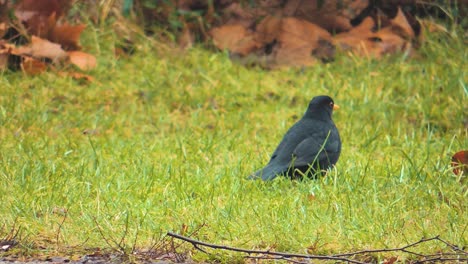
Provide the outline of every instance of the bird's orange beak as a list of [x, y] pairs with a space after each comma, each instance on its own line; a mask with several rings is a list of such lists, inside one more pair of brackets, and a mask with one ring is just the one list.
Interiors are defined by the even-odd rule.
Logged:
[[340, 108], [339, 105], [335, 104], [333, 106], [333, 110], [336, 110]]

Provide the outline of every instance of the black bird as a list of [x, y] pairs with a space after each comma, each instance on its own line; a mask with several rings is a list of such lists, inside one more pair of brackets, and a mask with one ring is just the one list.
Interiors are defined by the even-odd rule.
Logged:
[[337, 129], [332, 119], [332, 114], [333, 110], [339, 108], [334, 103], [333, 99], [328, 96], [317, 96], [312, 99], [303, 117], [289, 129], [274, 152], [268, 164], [262, 169], [250, 176], [251, 179], [261, 178], [263, 181], [272, 180], [280, 175], [285, 175], [293, 178], [297, 178], [303, 175], [314, 178], [329, 168], [335, 165], [339, 158], [341, 151], [341, 140]]

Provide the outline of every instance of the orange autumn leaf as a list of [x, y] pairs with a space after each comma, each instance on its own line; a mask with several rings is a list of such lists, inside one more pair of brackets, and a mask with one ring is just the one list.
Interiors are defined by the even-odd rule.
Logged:
[[[376, 25], [374, 20], [370, 17], [366, 17], [358, 26], [354, 27], [351, 31], [338, 34], [334, 37], [335, 43], [344, 50], [349, 50], [358, 55], [373, 58], [379, 58], [386, 54], [393, 54], [399, 52], [411, 52], [412, 48], [411, 41], [407, 39], [408, 35], [412, 30], [410, 26], [407, 22], [402, 11], [392, 21], [390, 26], [385, 27], [376, 32], [373, 31]], [[411, 30], [410, 32], [406, 32], [406, 30]]]
[[399, 52], [411, 51], [411, 46], [412, 48], [411, 42], [405, 39], [400, 35], [395, 33], [391, 28], [384, 28], [376, 33], [374, 37], [378, 39], [379, 49], [380, 55], [387, 54], [393, 54]]
[[24, 57], [20, 65], [23, 72], [30, 75], [35, 75], [39, 74], [43, 72], [47, 69], [47, 65], [43, 62], [39, 60], [29, 57]]
[[32, 36], [31, 40], [31, 44], [27, 46], [23, 46], [16, 48], [12, 50], [12, 54], [20, 56], [25, 56], [23, 55], [31, 56], [37, 58], [45, 58], [49, 59], [53, 61], [59, 61], [65, 59], [67, 56], [66, 52], [61, 48], [59, 44], [53, 43], [47, 40], [34, 36]]
[[79, 69], [84, 70], [90, 70], [96, 67], [97, 63], [96, 58], [92, 55], [84, 52], [78, 51], [69, 51], [67, 53], [69, 57], [70, 62], [78, 67]]
[[15, 9], [15, 15], [22, 23], [29, 34], [37, 36], [43, 38], [48, 38], [49, 32], [55, 27], [58, 17], [59, 19], [61, 13], [59, 5], [59, 1], [55, 0], [25, 0], [18, 3]]
[[411, 39], [415, 39], [415, 33], [412, 28], [403, 12], [400, 7], [398, 7], [398, 11], [396, 17], [390, 20], [392, 31], [398, 34], [403, 37]]
[[277, 36], [279, 33], [279, 29], [281, 26], [282, 19], [279, 17], [273, 16], [269, 16], [267, 17], [266, 17], [257, 25], [256, 30], [256, 38], [258, 42], [263, 43], [269, 43], [273, 41], [277, 38]]
[[332, 0], [323, 1], [315, 0], [310, 0], [306, 1], [286, 1], [285, 5], [283, 9], [283, 14], [286, 16], [293, 16], [300, 19], [304, 19], [321, 27], [331, 32], [339, 32], [351, 30], [351, 19], [364, 10], [368, 5], [369, 0], [362, 0], [358, 1], [352, 0], [338, 0], [340, 1]]
[[374, 20], [370, 17], [366, 17], [361, 23], [348, 32], [338, 33], [334, 38], [335, 43], [343, 49], [346, 50], [351, 49], [354, 47], [358, 47], [364, 39], [367, 39], [373, 35], [372, 29], [376, 26]]
[[283, 18], [278, 29], [277, 45], [273, 49], [272, 55], [274, 56], [274, 64], [288, 66], [310, 66], [316, 63], [316, 58], [312, 56], [314, 50], [320, 47], [321, 43], [331, 41], [331, 37], [329, 33], [320, 27], [305, 20], [293, 18]]
[[84, 24], [78, 25], [72, 25], [65, 24], [61, 25], [56, 25], [52, 30], [49, 36], [50, 40], [61, 45], [63, 49], [68, 50], [78, 50], [81, 48], [79, 44], [80, 35], [86, 26]]
[[451, 164], [453, 168], [453, 173], [456, 175], [460, 175], [464, 174], [465, 176], [468, 175], [468, 150], [464, 150], [458, 152], [453, 155], [451, 160]]
[[398, 262], [398, 257], [394, 256], [391, 257], [384, 260], [383, 264], [394, 264], [397, 260]]
[[244, 26], [240, 25], [224, 25], [224, 26], [213, 28], [209, 33], [213, 39], [213, 42], [215, 46], [222, 50], [227, 49], [232, 52], [240, 54], [245, 55], [251, 52], [257, 48], [257, 44], [251, 31], [247, 30]]

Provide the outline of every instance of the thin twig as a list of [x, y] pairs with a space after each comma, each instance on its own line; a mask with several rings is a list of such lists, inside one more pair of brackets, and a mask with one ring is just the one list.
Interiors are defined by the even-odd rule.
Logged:
[[[362, 254], [373, 253], [389, 252], [402, 251], [407, 253], [416, 255], [420, 255], [419, 253], [417, 253], [406, 250], [407, 249], [422, 243], [438, 239], [438, 236], [430, 238], [424, 238], [418, 241], [399, 248], [379, 249], [363, 250], [349, 253], [337, 254], [332, 256], [336, 256], [339, 257], [346, 256], [350, 256]], [[421, 255], [422, 256], [426, 256], [422, 254]]]
[[[118, 243], [117, 243], [112, 237], [110, 241], [109, 238], [105, 236], [104, 232], [95, 217], [93, 217], [94, 221], [95, 222], [99, 233], [109, 247], [121, 253], [121, 254], [125, 254], [125, 249], [121, 247], [122, 246]], [[113, 244], [115, 245], [112, 245]]]
[[450, 247], [455, 251], [457, 251], [464, 254], [468, 255], [468, 252], [466, 251], [465, 251], [459, 247], [448, 242], [444, 240], [439, 237], [438, 236], [438, 240]]
[[[416, 242], [397, 248], [364, 250], [348, 253], [329, 255], [316, 255], [300, 254], [259, 250], [253, 250], [208, 243], [170, 232], [167, 232], [168, 236], [182, 240], [191, 243], [194, 248], [208, 254], [209, 253], [200, 247], [206, 247], [250, 254], [246, 258], [258, 259], [283, 260], [295, 263], [308, 263], [291, 258], [343, 261], [350, 263], [362, 264], [365, 263], [352, 259], [346, 257], [352, 257], [352, 256], [372, 253], [393, 252], [403, 252], [422, 258], [417, 261], [417, 263], [431, 262], [457, 261], [461, 262], [468, 261], [468, 255], [465, 251], [454, 245], [442, 239], [438, 236], [427, 238], [423, 238]], [[407, 250], [410, 248], [429, 241], [440, 241], [456, 252], [442, 252], [438, 254], [423, 254]], [[251, 256], [251, 254], [258, 254], [262, 256]]]
[[281, 252], [268, 251], [258, 250], [253, 250], [214, 244], [204, 242], [193, 239], [170, 232], [168, 232], [167, 235], [175, 238], [183, 240], [192, 244], [195, 248], [199, 248], [199, 246], [203, 246], [215, 249], [220, 249], [251, 254], [260, 254], [274, 256], [278, 256], [282, 257], [286, 259], [294, 258], [317, 259], [326, 260], [345, 261], [350, 263], [363, 264], [365, 263], [343, 257], [330, 256], [322, 255], [314, 255], [300, 254]]
[[59, 246], [59, 242], [61, 231], [66, 219], [67, 219], [68, 214], [66, 211], [65, 213], [62, 220], [59, 224], [56, 236], [56, 242], [57, 246]]

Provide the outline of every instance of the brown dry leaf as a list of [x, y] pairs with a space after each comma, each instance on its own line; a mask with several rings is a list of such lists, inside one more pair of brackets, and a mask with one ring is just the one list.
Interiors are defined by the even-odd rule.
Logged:
[[411, 42], [408, 41], [398, 34], [396, 34], [392, 28], [388, 27], [377, 32], [372, 39], [375, 39], [380, 53], [380, 55], [388, 54], [392, 54], [400, 52], [411, 52], [412, 48]]
[[30, 57], [23, 57], [23, 59], [21, 63], [21, 68], [24, 73], [31, 75], [36, 75], [46, 71], [47, 67], [47, 65], [43, 62], [34, 58]]
[[21, 34], [25, 35], [29, 34], [38, 36], [43, 38], [47, 38], [50, 32], [56, 24], [56, 20], [62, 16], [64, 11], [61, 7], [61, 4], [65, 4], [71, 1], [47, 0], [24, 0], [17, 3], [14, 9], [15, 15], [23, 24], [27, 32], [21, 32]]
[[56, 44], [44, 39], [34, 36], [32, 36], [31, 40], [31, 44], [27, 46], [22, 46], [12, 50], [12, 54], [21, 56], [26, 55], [31, 56], [37, 58], [45, 58], [50, 59], [53, 61], [59, 61], [64, 59], [67, 57], [67, 53], [61, 48], [59, 44]]
[[392, 31], [405, 38], [411, 39], [415, 39], [415, 34], [405, 15], [402, 11], [400, 7], [398, 7], [398, 11], [396, 17], [390, 20]]
[[307, 197], [308, 201], [312, 201], [316, 200], [316, 198], [315, 194], [309, 194]]
[[273, 42], [277, 37], [279, 33], [279, 30], [281, 26], [282, 20], [280, 17], [272, 16], [267, 16], [269, 17], [266, 17], [257, 25], [256, 30], [256, 40], [260, 43], [265, 44]]
[[339, 33], [334, 37], [334, 41], [336, 45], [345, 50], [355, 49], [363, 45], [362, 42], [367, 39], [373, 36], [374, 33], [372, 31], [375, 26], [374, 20], [370, 17], [366, 17], [360, 24], [348, 32]]
[[67, 57], [66, 52], [61, 49], [60, 45], [56, 44], [44, 39], [32, 35], [31, 43], [29, 45], [12, 48], [11, 53], [15, 55], [22, 56], [31, 56], [37, 58], [45, 58], [50, 59], [54, 61], [58, 61], [63, 59]]
[[185, 25], [181, 34], [179, 35], [178, 40], [178, 45], [183, 49], [188, 49], [192, 47], [194, 42], [195, 42], [195, 38], [193, 34], [191, 33], [190, 28], [186, 25]]
[[23, 24], [27, 32], [24, 32], [24, 30], [20, 29], [20, 33], [23, 35], [34, 35], [43, 38], [48, 38], [49, 32], [55, 27], [56, 21], [56, 17], [55, 13], [48, 16], [44, 16], [34, 12], [29, 12], [30, 16], [27, 20], [20, 20]]
[[[391, 54], [404, 51], [411, 52], [412, 46], [410, 42], [403, 38], [400, 34], [402, 30], [400, 26], [396, 27], [391, 25], [384, 28], [376, 32], [372, 32], [375, 26], [374, 20], [370, 17], [366, 17], [359, 25], [348, 32], [337, 34], [334, 38], [335, 43], [344, 50], [350, 50], [358, 55], [370, 58], [379, 58], [386, 54]], [[401, 16], [398, 20], [402, 19]], [[399, 32], [395, 32], [396, 29]]]
[[29, 20], [32, 16], [37, 15], [41, 16], [48, 17], [55, 12], [57, 18], [61, 18], [66, 11], [71, 5], [72, 0], [21, 0], [16, 4], [15, 8], [15, 14], [17, 18], [23, 21]]
[[369, 0], [329, 0], [325, 1], [317, 0], [310, 0], [306, 1], [296, 0], [287, 1], [287, 2], [283, 9], [283, 14], [286, 16], [292, 16], [304, 19], [321, 27], [331, 32], [340, 32], [349, 30], [352, 28], [350, 20], [354, 18], [369, 6]]
[[310, 66], [315, 64], [316, 60], [312, 55], [313, 50], [318, 49], [320, 41], [327, 40], [331, 41], [331, 36], [327, 31], [316, 25], [302, 19], [290, 18], [283, 18], [281, 24], [277, 41], [279, 42], [273, 49], [272, 55], [275, 57], [275, 63], [279, 66]]
[[389, 258], [384, 260], [383, 264], [394, 264], [398, 259], [398, 257], [397, 256], [393, 256]]
[[458, 176], [463, 174], [463, 175], [467, 176], [468, 174], [468, 150], [464, 150], [456, 153], [452, 156], [451, 164], [453, 168], [453, 173]]
[[84, 52], [78, 51], [69, 51], [67, 53], [69, 57], [70, 62], [78, 67], [79, 69], [84, 70], [89, 70], [93, 69], [97, 66], [97, 62], [95, 57], [92, 55]]
[[242, 55], [246, 55], [251, 52], [259, 46], [255, 39], [253, 32], [247, 30], [244, 26], [240, 25], [224, 25], [224, 26], [213, 28], [209, 33], [213, 39], [213, 42], [215, 46], [222, 50], [227, 49], [232, 52], [237, 53]]
[[50, 34], [49, 39], [53, 42], [60, 44], [64, 50], [79, 50], [80, 48], [79, 41], [81, 33], [85, 29], [86, 25], [83, 24], [79, 25], [72, 25], [64, 24], [62, 25], [58, 25], [53, 28]]
[[223, 9], [222, 21], [222, 25], [241, 25], [248, 29], [251, 26], [255, 23], [255, 18], [265, 16], [268, 14], [263, 10], [258, 10], [259, 12], [256, 12], [257, 10], [253, 10], [249, 5], [242, 5], [239, 3], [231, 3], [230, 5]]

